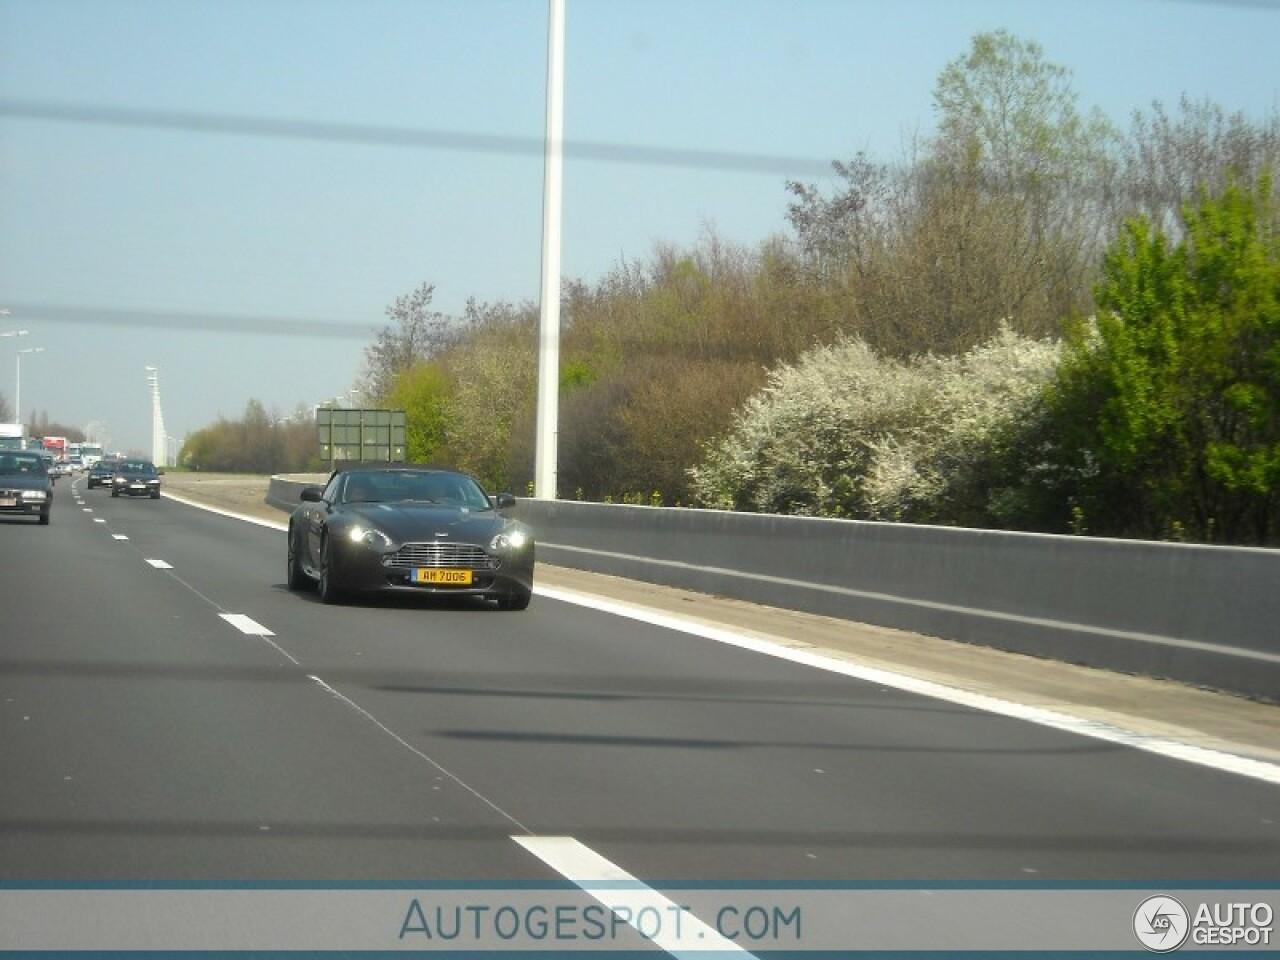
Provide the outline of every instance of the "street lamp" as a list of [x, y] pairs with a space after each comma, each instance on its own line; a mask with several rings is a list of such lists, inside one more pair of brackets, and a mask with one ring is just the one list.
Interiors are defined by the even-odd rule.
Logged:
[[40, 347], [35, 348], [28, 348], [16, 351], [15, 397], [15, 421], [22, 424], [21, 412], [20, 393], [20, 383], [21, 359], [23, 354], [32, 354], [44, 352], [46, 348]]
[[[12, 331], [0, 332], [0, 339], [14, 337], [20, 337], [28, 335], [28, 330], [14, 330]], [[11, 312], [7, 309], [0, 308], [0, 316], [9, 316]], [[15, 419], [18, 419], [16, 415], [15, 413]]]

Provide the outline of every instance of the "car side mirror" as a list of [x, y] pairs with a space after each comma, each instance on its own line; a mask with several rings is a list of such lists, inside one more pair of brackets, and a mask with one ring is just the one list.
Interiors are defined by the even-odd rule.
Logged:
[[493, 499], [494, 507], [499, 510], [508, 509], [515, 507], [517, 502], [515, 496], [509, 493], [499, 493]]
[[323, 500], [323, 488], [316, 486], [309, 486], [302, 489], [299, 495], [300, 502], [319, 502]]

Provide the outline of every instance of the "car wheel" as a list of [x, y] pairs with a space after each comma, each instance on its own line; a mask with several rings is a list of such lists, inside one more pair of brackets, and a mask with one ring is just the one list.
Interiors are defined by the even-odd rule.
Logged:
[[156, 492], [152, 492], [150, 495], [152, 499], [158, 499], [160, 498], [160, 494], [157, 490]]
[[320, 599], [327, 604], [334, 604], [340, 602], [342, 595], [340, 590], [334, 585], [331, 570], [331, 560], [329, 542], [327, 535], [321, 542], [319, 589]]
[[291, 590], [301, 590], [313, 586], [312, 582], [302, 570], [299, 557], [295, 545], [295, 537], [294, 530], [290, 528], [288, 536], [287, 561], [287, 587]]
[[118, 497], [119, 495], [119, 490], [113, 487], [112, 491], [111, 492], [112, 497]]
[[506, 611], [521, 611], [527, 609], [531, 601], [531, 592], [517, 589], [498, 598], [497, 602], [499, 609]]
[[39, 513], [39, 525], [47, 525], [50, 523], [51, 511], [46, 510]]

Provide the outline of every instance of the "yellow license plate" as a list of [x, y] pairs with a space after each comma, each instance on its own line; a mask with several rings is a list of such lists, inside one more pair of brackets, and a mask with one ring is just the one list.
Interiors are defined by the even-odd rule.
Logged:
[[422, 568], [417, 568], [415, 572], [414, 581], [420, 584], [460, 586], [468, 586], [472, 584], [472, 570]]

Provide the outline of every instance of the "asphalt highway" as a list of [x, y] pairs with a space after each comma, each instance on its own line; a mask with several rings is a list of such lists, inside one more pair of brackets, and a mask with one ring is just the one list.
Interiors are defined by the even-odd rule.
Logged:
[[1203, 735], [1180, 740], [1173, 724], [1138, 731], [1092, 715], [1075, 728], [1012, 706], [992, 680], [980, 694], [897, 680], [852, 658], [825, 660], [796, 617], [781, 631], [741, 609], [711, 630], [694, 597], [660, 604], [593, 594], [589, 577], [551, 570], [525, 613], [415, 598], [332, 607], [285, 588], [285, 537], [277, 528], [200, 510], [173, 499], [114, 499], [78, 479], [58, 482], [52, 524], [0, 518], [5, 610], [0, 631], [0, 881], [317, 882], [539, 882], [564, 874], [539, 843], [552, 837], [647, 882], [1274, 882], [1280, 871], [1280, 764], [1275, 763], [1275, 706], [1250, 705], [1252, 744]]

